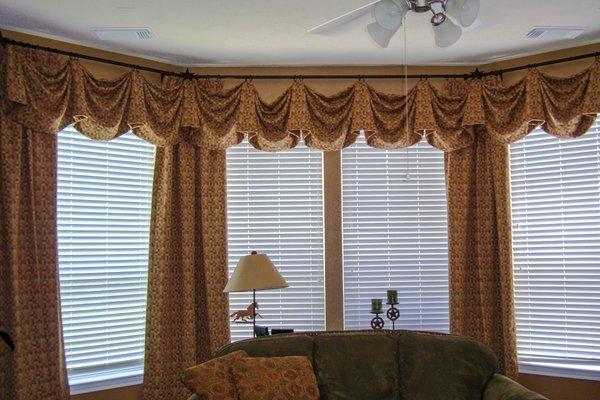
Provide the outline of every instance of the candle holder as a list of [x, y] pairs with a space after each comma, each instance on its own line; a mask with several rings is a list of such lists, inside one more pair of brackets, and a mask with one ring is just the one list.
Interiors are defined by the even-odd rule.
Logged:
[[[400, 313], [399, 309], [395, 306], [399, 304], [397, 290], [387, 290], [387, 300], [386, 304], [390, 306], [385, 313], [386, 317], [392, 322], [392, 329], [395, 330], [395, 322], [399, 319]], [[371, 321], [371, 328], [374, 330], [379, 330], [383, 329], [385, 325], [385, 321], [379, 314], [383, 314], [382, 301], [381, 299], [371, 299], [371, 314], [375, 315]]]
[[394, 306], [398, 304], [399, 303], [392, 303], [388, 302], [387, 304], [390, 305], [386, 313], [387, 318], [392, 321], [392, 329], [395, 330], [395, 321], [399, 318], [400, 314], [399, 309]]
[[371, 322], [371, 326], [373, 330], [380, 330], [384, 328], [385, 322], [380, 316], [380, 312], [372, 312], [374, 311], [370, 312], [376, 316], [372, 318]]

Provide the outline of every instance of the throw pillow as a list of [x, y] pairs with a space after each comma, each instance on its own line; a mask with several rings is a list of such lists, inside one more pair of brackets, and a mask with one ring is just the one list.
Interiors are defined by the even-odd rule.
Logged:
[[197, 394], [200, 399], [205, 400], [236, 400], [238, 399], [231, 371], [232, 364], [238, 360], [248, 356], [245, 351], [236, 351], [224, 356], [210, 360], [206, 362], [187, 369], [184, 372], [182, 380], [185, 386], [192, 391]]
[[309, 358], [302, 356], [287, 356], [289, 357], [253, 358], [242, 358], [232, 364], [232, 370], [238, 395], [240, 400], [319, 400], [319, 394], [317, 382]]

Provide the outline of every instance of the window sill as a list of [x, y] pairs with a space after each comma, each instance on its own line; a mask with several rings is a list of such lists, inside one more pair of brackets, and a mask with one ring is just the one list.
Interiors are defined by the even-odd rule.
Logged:
[[597, 369], [582, 369], [575, 366], [571, 367], [567, 367], [563, 365], [539, 364], [531, 364], [519, 363], [519, 373], [523, 373], [537, 375], [566, 378], [587, 380], [596, 381], [600, 381], [600, 367]]
[[105, 390], [113, 389], [130, 386], [139, 385], [143, 383], [143, 374], [137, 373], [128, 376], [110, 377], [105, 379], [101, 379], [82, 381], [70, 384], [70, 394], [74, 395]]

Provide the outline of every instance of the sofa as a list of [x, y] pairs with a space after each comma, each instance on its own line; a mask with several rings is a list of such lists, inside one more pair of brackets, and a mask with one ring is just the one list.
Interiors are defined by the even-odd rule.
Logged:
[[[543, 400], [547, 398], [529, 390], [510, 379], [498, 373], [498, 360], [489, 348], [474, 340], [455, 335], [397, 330], [393, 331], [308, 332], [263, 337], [235, 342], [222, 347], [216, 356], [221, 356], [239, 350], [244, 350], [252, 357], [272, 357], [296, 355], [309, 357], [319, 386], [320, 399], [328, 400]], [[192, 395], [189, 400], [198, 400], [198, 396]]]

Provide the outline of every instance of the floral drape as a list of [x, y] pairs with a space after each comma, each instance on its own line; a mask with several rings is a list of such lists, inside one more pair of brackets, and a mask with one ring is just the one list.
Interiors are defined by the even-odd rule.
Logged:
[[0, 238], [0, 330], [7, 331], [15, 342], [15, 348], [13, 352], [0, 340], [0, 399], [23, 400], [37, 399], [52, 400], [67, 400], [69, 395], [61, 332], [56, 240], [57, 236], [56, 215], [56, 136], [31, 132], [0, 114]]
[[181, 374], [183, 370], [207, 360], [222, 346], [229, 342], [228, 299], [223, 290], [227, 280], [226, 190], [225, 179], [225, 151], [204, 149], [183, 143], [178, 145], [157, 148], [154, 178], [150, 246], [145, 365], [144, 383], [143, 390], [145, 399], [185, 399], [189, 393], [181, 382]]
[[492, 142], [483, 135], [477, 135], [474, 145], [455, 151], [445, 153], [445, 167], [448, 210], [450, 312], [450, 326], [452, 332], [474, 337], [495, 350], [502, 373], [514, 379], [518, 377], [516, 350], [516, 333], [512, 261], [512, 244], [509, 187], [509, 167], [508, 146]]
[[[502, 340], [489, 340], [489, 329], [505, 321], [514, 321], [511, 298], [512, 262], [503, 249], [510, 244], [509, 233], [499, 227], [509, 223], [508, 184], [498, 185], [485, 195], [471, 195], [473, 190], [491, 190], [488, 186], [506, 179], [494, 169], [507, 169], [506, 158], [497, 160], [492, 169], [485, 149], [504, 146], [523, 137], [537, 126], [558, 137], [576, 137], [585, 133], [600, 110], [600, 60], [596, 59], [589, 67], [571, 77], [557, 78], [532, 69], [517, 83], [507, 86], [497, 79], [450, 80], [440, 88], [427, 80], [420, 80], [405, 96], [381, 93], [362, 80], [332, 96], [323, 95], [301, 81], [295, 81], [273, 102], [264, 101], [250, 80], [225, 89], [219, 81], [171, 79], [161, 85], [147, 80], [133, 69], [114, 81], [98, 79], [85, 70], [78, 60], [9, 45], [0, 48], [0, 95], [4, 116], [32, 135], [54, 134], [70, 124], [91, 139], [109, 140], [130, 130], [140, 137], [164, 149], [166, 155], [178, 148], [199, 147], [202, 154], [221, 151], [240, 142], [245, 136], [256, 149], [275, 151], [292, 148], [302, 139], [307, 146], [328, 151], [339, 150], [352, 144], [360, 132], [364, 132], [370, 146], [390, 149], [410, 146], [425, 137], [431, 145], [446, 152], [446, 168], [449, 209], [450, 278], [453, 330], [473, 336], [493, 346], [503, 360], [506, 372], [513, 371], [514, 347], [514, 329], [501, 330]], [[149, 280], [173, 282], [180, 270], [217, 268], [223, 261], [211, 259], [209, 267], [184, 260], [169, 266], [176, 274], [161, 278], [160, 253], [154, 248]], [[179, 234], [172, 224], [162, 230], [156, 224], [161, 215], [179, 203], [174, 200], [159, 211], [154, 203], [153, 235], [170, 241]], [[148, 352], [147, 371], [159, 370], [148, 363], [166, 357], [165, 365], [176, 366], [180, 359], [176, 349], [162, 348], [163, 354]], [[458, 305], [467, 309], [479, 309], [478, 313], [494, 320], [489, 324], [480, 318], [466, 329], [464, 314]], [[163, 190], [180, 190], [181, 184], [155, 187], [154, 199], [172, 200]], [[153, 321], [154, 309], [160, 314], [154, 321], [166, 321], [163, 305], [150, 301], [148, 321]], [[200, 174], [199, 168], [222, 168], [214, 164], [193, 162], [186, 174]], [[491, 279], [492, 286], [470, 286], [479, 273]], [[146, 378], [164, 388], [173, 379], [156, 376]], [[505, 296], [498, 301], [475, 302], [476, 296]], [[43, 246], [56, 246], [54, 237], [37, 238]], [[162, 338], [149, 338], [150, 347], [165, 345]], [[495, 231], [486, 236], [477, 234], [489, 223]], [[226, 319], [226, 306], [205, 312], [221, 312], [220, 318]], [[224, 233], [224, 218], [212, 224]], [[146, 393], [162, 393], [149, 386]], [[149, 294], [149, 299], [161, 295], [158, 291]], [[200, 222], [211, 216], [200, 213]], [[477, 211], [465, 214], [461, 207]], [[468, 196], [455, 195], [469, 189]], [[195, 287], [188, 292], [195, 293], [202, 287]], [[217, 337], [208, 348], [220, 341]]]
[[427, 80], [420, 80], [405, 96], [380, 93], [361, 80], [331, 97], [320, 94], [301, 81], [293, 82], [275, 101], [267, 102], [262, 99], [250, 80], [228, 89], [222, 89], [216, 81], [174, 79], [163, 85], [150, 82], [134, 69], [114, 81], [97, 79], [87, 72], [76, 59], [68, 59], [42, 52], [8, 45], [0, 51], [4, 84], [4, 93], [11, 118], [36, 131], [54, 133], [74, 122], [77, 129], [91, 138], [107, 140], [131, 130], [137, 135], [159, 146], [173, 145], [183, 142], [217, 150], [236, 145], [246, 135], [255, 148], [272, 151], [294, 147], [301, 138], [310, 147], [325, 150], [339, 150], [352, 144], [359, 132], [364, 131], [368, 142], [372, 147], [389, 148], [405, 147], [415, 143], [423, 136], [435, 147], [444, 151], [452, 151], [471, 146], [475, 139], [472, 126], [484, 127], [480, 131], [492, 141], [505, 144], [518, 140], [538, 125], [551, 134], [560, 137], [575, 137], [584, 133], [591, 125], [600, 107], [600, 60], [596, 59], [590, 67], [568, 78], [555, 78], [534, 69], [514, 85], [504, 86], [496, 79], [474, 79], [462, 81], [450, 81], [440, 89]]

